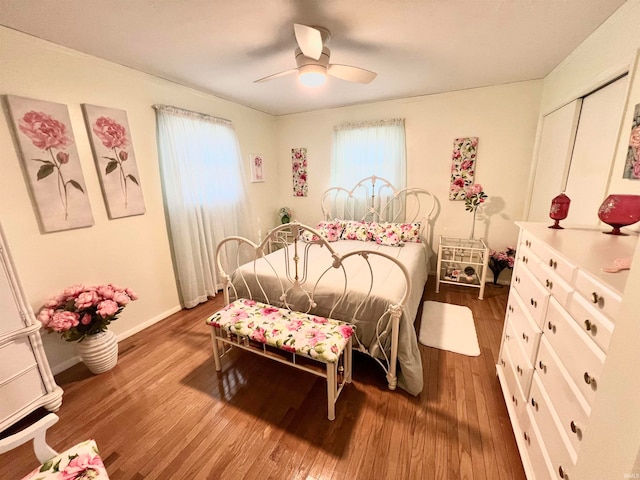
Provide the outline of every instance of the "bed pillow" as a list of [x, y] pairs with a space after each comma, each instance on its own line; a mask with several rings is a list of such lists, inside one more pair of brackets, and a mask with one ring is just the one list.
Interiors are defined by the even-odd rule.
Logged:
[[[317, 224], [316, 229], [322, 238], [329, 242], [334, 242], [340, 240], [343, 229], [343, 222], [339, 220], [335, 220], [333, 221], [322, 221]], [[301, 240], [308, 243], [319, 240], [318, 236], [313, 234], [309, 231], [304, 231], [301, 236]]]
[[372, 240], [373, 235], [370, 229], [370, 225], [368, 222], [360, 221], [344, 221], [344, 227], [340, 239], [345, 240], [351, 240], [368, 241]]
[[413, 223], [400, 223], [399, 225], [402, 232], [402, 240], [405, 242], [421, 243], [421, 239], [420, 235], [421, 229], [421, 222], [415, 222]]
[[397, 246], [406, 242], [421, 243], [420, 234], [421, 226], [420, 222], [410, 223], [398, 223], [384, 222], [378, 223], [372, 222], [370, 227], [372, 232], [373, 240], [380, 244], [387, 245]]

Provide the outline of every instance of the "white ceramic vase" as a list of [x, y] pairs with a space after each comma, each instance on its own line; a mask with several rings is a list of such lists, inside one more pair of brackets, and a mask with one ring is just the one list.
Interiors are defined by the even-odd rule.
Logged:
[[82, 360], [93, 374], [99, 374], [110, 370], [115, 367], [118, 357], [118, 345], [115, 333], [111, 330], [107, 330], [94, 335], [87, 336], [81, 341], [77, 343], [77, 350]]

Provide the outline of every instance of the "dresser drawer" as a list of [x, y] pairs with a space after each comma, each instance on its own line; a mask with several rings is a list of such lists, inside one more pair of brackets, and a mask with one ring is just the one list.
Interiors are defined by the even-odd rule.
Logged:
[[510, 357], [507, 349], [503, 349], [500, 362], [505, 382], [508, 390], [505, 394], [505, 401], [513, 407], [517, 420], [520, 425], [526, 419], [525, 415], [526, 399], [516, 378], [516, 373], [514, 363]]
[[15, 414], [23, 409], [27, 409], [29, 405], [36, 401], [47, 393], [42, 382], [38, 368], [35, 366], [7, 382], [3, 383], [0, 387], [0, 419], [4, 419]]
[[35, 366], [36, 360], [28, 337], [17, 338], [6, 343], [0, 346], [0, 386], [18, 374]]
[[541, 335], [541, 330], [537, 324], [529, 314], [527, 308], [515, 289], [510, 294], [509, 301], [507, 307], [507, 320], [513, 327], [516, 336], [520, 342], [532, 366], [536, 358], [539, 340]]
[[503, 351], [505, 348], [508, 352], [508, 356], [511, 360], [515, 375], [524, 396], [527, 398], [534, 369], [532, 363], [528, 358], [512, 325], [508, 322], [507, 326]]
[[553, 467], [548, 455], [540, 433], [529, 409], [526, 409], [527, 417], [527, 421], [523, 428], [522, 432], [527, 454], [534, 476], [535, 480], [547, 480], [556, 478], [553, 472]]
[[596, 395], [599, 381], [606, 357], [602, 351], [580, 328], [570, 315], [552, 298], [549, 303], [545, 328], [545, 335], [573, 381], [584, 396], [588, 403], [592, 405]]
[[524, 264], [521, 261], [518, 265], [514, 274], [513, 285], [523, 301], [532, 317], [541, 328], [544, 320], [549, 294], [540, 284], [537, 280]]
[[558, 418], [552, 403], [536, 371], [533, 377], [529, 402], [527, 407], [530, 411], [542, 436], [550, 460], [556, 472], [562, 467], [565, 471], [569, 466], [574, 466], [577, 460], [577, 452], [569, 440], [565, 431]]
[[594, 306], [595, 309], [605, 315], [612, 321], [618, 316], [620, 310], [621, 298], [618, 294], [603, 285], [598, 281], [583, 271], [579, 271], [575, 283], [575, 290]]
[[609, 345], [614, 328], [614, 324], [603, 314], [597, 311], [596, 307], [585, 299], [580, 295], [574, 293], [569, 304], [569, 311], [580, 328], [606, 353]]
[[567, 284], [572, 284], [576, 274], [577, 268], [570, 262], [553, 250], [547, 247], [545, 243], [538, 240], [529, 233], [525, 231], [523, 234], [523, 242], [539, 259], [541, 264], [543, 264], [549, 267], [563, 279]]

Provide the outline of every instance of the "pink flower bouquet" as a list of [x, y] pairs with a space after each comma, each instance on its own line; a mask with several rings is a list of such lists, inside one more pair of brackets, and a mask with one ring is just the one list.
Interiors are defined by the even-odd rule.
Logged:
[[81, 341], [85, 336], [99, 333], [106, 330], [109, 324], [114, 321], [128, 303], [138, 299], [137, 294], [129, 288], [124, 288], [111, 284], [96, 286], [86, 286], [79, 284], [68, 288], [48, 300], [39, 311], [38, 319], [47, 331], [60, 333], [62, 338], [68, 341]]

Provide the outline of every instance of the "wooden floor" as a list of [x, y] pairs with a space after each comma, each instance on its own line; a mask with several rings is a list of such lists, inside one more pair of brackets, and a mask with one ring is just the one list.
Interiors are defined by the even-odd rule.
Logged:
[[[338, 402], [336, 421], [326, 420], [326, 387], [323, 379], [245, 352], [233, 352], [223, 362], [223, 374], [216, 375], [210, 344], [210, 336], [203, 320], [222, 304], [222, 296], [190, 310], [183, 311], [121, 342], [118, 366], [110, 372], [94, 377], [81, 363], [55, 377], [65, 392], [59, 422], [48, 433], [49, 444], [59, 452], [87, 438], [95, 438], [112, 480], [139, 479], [464, 479], [525, 479], [524, 474], [495, 372], [508, 289], [487, 285], [484, 301], [478, 301], [476, 289], [445, 285], [437, 295], [431, 278], [424, 299], [466, 305], [473, 310], [481, 351], [478, 358], [420, 346], [426, 386], [417, 398], [400, 391], [388, 391], [381, 368], [363, 355], [354, 353], [354, 382], [346, 386]], [[0, 456], [0, 478], [20, 478], [37, 465], [30, 445]]]

